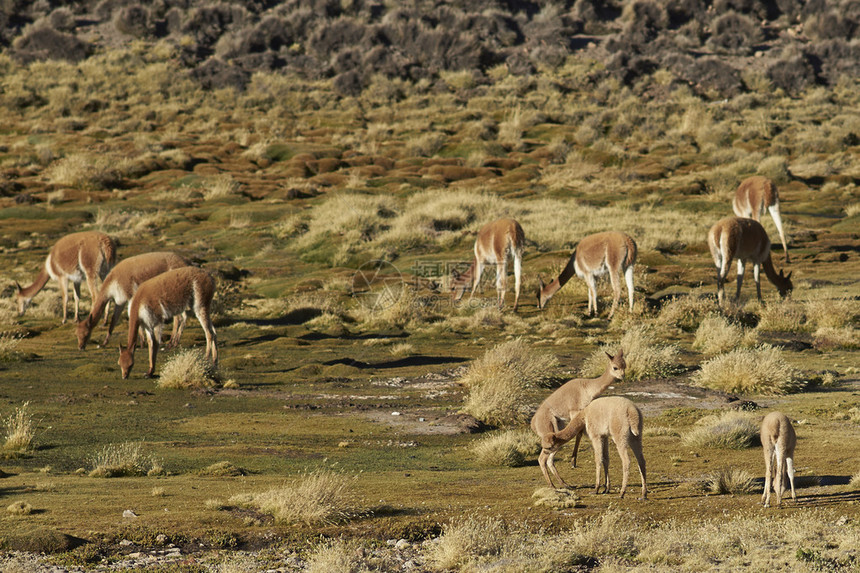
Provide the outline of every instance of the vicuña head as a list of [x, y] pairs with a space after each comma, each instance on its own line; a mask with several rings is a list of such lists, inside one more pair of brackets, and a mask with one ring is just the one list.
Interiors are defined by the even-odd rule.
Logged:
[[122, 379], [128, 379], [129, 375], [134, 364], [134, 346], [126, 347], [124, 348], [121, 343], [118, 343], [120, 354], [118, 361], [118, 365], [120, 366]]
[[619, 381], [623, 380], [626, 369], [626, 362], [624, 358], [623, 348], [619, 348], [618, 353], [614, 356], [610, 355], [609, 353], [604, 351], [610, 361], [607, 367], [607, 371], [609, 375]]
[[538, 285], [536, 293], [537, 299], [537, 303], [538, 309], [542, 310], [546, 304], [550, 297], [544, 297], [543, 293], [546, 286], [540, 275], [538, 275]]

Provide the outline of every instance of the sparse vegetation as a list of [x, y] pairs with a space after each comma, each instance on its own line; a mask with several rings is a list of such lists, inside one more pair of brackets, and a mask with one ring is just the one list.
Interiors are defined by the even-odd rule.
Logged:
[[162, 367], [157, 383], [157, 387], [174, 389], [193, 388], [209, 388], [217, 385], [217, 376], [216, 367], [205, 356], [201, 348], [180, 350], [166, 361]]
[[612, 354], [619, 348], [624, 348], [624, 356], [627, 366], [625, 373], [625, 380], [635, 381], [649, 378], [666, 377], [677, 370], [677, 362], [678, 348], [671, 344], [656, 343], [653, 328], [647, 325], [637, 325], [628, 329], [619, 342], [615, 345], [603, 347], [593, 352], [583, 365], [580, 373], [586, 377], [595, 377], [600, 375], [605, 368], [605, 352]]
[[89, 473], [89, 477], [110, 478], [140, 476], [159, 468], [152, 458], [143, 454], [143, 442], [127, 442], [107, 445], [92, 458], [93, 469]]
[[527, 458], [539, 454], [540, 446], [534, 434], [528, 430], [510, 430], [483, 437], [471, 447], [479, 463], [497, 466], [515, 467], [524, 465]]
[[28, 451], [32, 446], [35, 435], [36, 427], [28, 408], [30, 402], [25, 402], [19, 407], [5, 420], [5, 426], [6, 430], [5, 441], [2, 448], [5, 452], [18, 453], [22, 453]]

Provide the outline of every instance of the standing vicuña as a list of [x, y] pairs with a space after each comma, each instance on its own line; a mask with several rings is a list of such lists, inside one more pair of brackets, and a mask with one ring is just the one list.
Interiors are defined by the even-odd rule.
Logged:
[[92, 299], [97, 295], [96, 277], [103, 279], [113, 266], [116, 258], [116, 244], [107, 234], [94, 231], [86, 231], [67, 235], [59, 239], [52, 247], [45, 261], [44, 267], [31, 285], [23, 288], [16, 282], [18, 314], [22, 317], [33, 298], [47, 283], [50, 278], [56, 280], [60, 283], [63, 305], [63, 318], [61, 322], [66, 323], [68, 296], [68, 282], [72, 282], [75, 305], [75, 322], [79, 314], [80, 284], [85, 278]]
[[790, 420], [782, 412], [771, 412], [763, 419], [760, 435], [765, 461], [765, 482], [762, 502], [765, 507], [770, 506], [771, 486], [775, 492], [777, 505], [781, 505], [781, 499], [785, 486], [785, 479], [786, 473], [790, 484], [792, 500], [796, 500], [794, 479], [795, 473], [793, 460], [796, 443], [796, 434]]
[[119, 345], [120, 353], [119, 362], [123, 379], [127, 379], [134, 362], [134, 355], [139, 329], [144, 333], [149, 349], [149, 367], [146, 378], [153, 375], [164, 322], [175, 316], [181, 316], [179, 331], [176, 336], [180, 338], [185, 322], [185, 312], [191, 308], [204, 330], [206, 341], [206, 357], [217, 363], [216, 333], [211, 321], [210, 310], [215, 288], [215, 281], [205, 270], [195, 267], [184, 267], [165, 272], [150, 279], [140, 285], [131, 300], [129, 308], [129, 324], [128, 343], [126, 349]]
[[[114, 308], [102, 346], [106, 346], [114, 328], [123, 310], [139, 286], [147, 280], [170, 270], [191, 265], [188, 260], [172, 252], [152, 252], [130, 257], [119, 262], [108, 274], [96, 296], [90, 314], [77, 324], [76, 333], [79, 349], [83, 350], [89, 340], [92, 330], [100, 319], [110, 301], [114, 301]], [[181, 317], [175, 315], [173, 331], [170, 342], [170, 347], [178, 345], [179, 339], [177, 335]]]
[[767, 277], [778, 289], [780, 296], [784, 297], [794, 288], [790, 278], [792, 273], [784, 274], [775, 270], [771, 258], [771, 243], [764, 229], [759, 222], [747, 218], [727, 217], [713, 225], [708, 234], [708, 243], [713, 259], [718, 270], [718, 300], [721, 305], [724, 301], [724, 285], [733, 258], [738, 258], [737, 290], [735, 298], [739, 299], [745, 268], [745, 263], [750, 260], [753, 264], [754, 278], [756, 285], [758, 300], [761, 301], [760, 268], [763, 268]]
[[781, 219], [779, 197], [776, 185], [768, 178], [761, 176], [753, 176], [742, 181], [737, 190], [733, 201], [733, 211], [739, 217], [747, 217], [759, 221], [766, 208], [770, 212], [781, 240], [784, 251], [786, 265], [790, 261], [785, 236]]
[[[609, 362], [603, 374], [595, 379], [573, 379], [566, 382], [542, 402], [531, 421], [531, 428], [542, 440], [557, 432], [606, 389], [610, 385], [623, 379], [626, 365], [621, 348], [618, 352], [614, 357], [608, 354]], [[539, 462], [542, 473], [550, 487], [554, 487], [547, 468], [558, 478], [563, 485], [568, 486], [558, 473], [554, 465], [554, 456], [557, 450], [550, 452], [545, 450], [540, 453]]]
[[642, 415], [637, 406], [628, 399], [618, 396], [611, 396], [594, 400], [567, 425], [563, 430], [542, 439], [542, 452], [554, 453], [570, 440], [576, 438], [574, 457], [583, 429], [587, 434], [592, 444], [595, 456], [596, 474], [595, 493], [599, 493], [602, 467], [605, 484], [604, 493], [609, 493], [610, 488], [609, 471], [608, 439], [610, 436], [615, 444], [622, 462], [623, 475], [620, 495], [623, 499], [626, 492], [629, 475], [629, 462], [628, 447], [632, 450], [637, 461], [642, 483], [642, 499], [647, 499], [646, 474], [646, 467], [642, 449]]
[[613, 317], [621, 296], [621, 289], [618, 276], [623, 273], [626, 283], [630, 310], [633, 310], [633, 278], [634, 266], [637, 256], [637, 246], [634, 240], [623, 232], [608, 231], [587, 236], [580, 241], [568, 263], [559, 276], [546, 286], [541, 279], [538, 294], [538, 307], [542, 309], [553, 295], [567, 283], [574, 274], [585, 280], [588, 288], [588, 314], [594, 316], [597, 312], [597, 293], [596, 278], [608, 272], [614, 296], [609, 318]]
[[455, 303], [461, 299], [467, 288], [471, 287], [470, 300], [478, 287], [485, 264], [496, 264], [496, 285], [498, 304], [500, 308], [505, 304], [507, 257], [512, 257], [514, 265], [515, 289], [514, 311], [517, 311], [521, 282], [521, 270], [525, 239], [524, 231], [517, 221], [507, 218], [502, 218], [483, 226], [478, 233], [474, 247], [475, 258], [471, 266], [461, 274], [454, 270], [451, 285], [452, 298]]

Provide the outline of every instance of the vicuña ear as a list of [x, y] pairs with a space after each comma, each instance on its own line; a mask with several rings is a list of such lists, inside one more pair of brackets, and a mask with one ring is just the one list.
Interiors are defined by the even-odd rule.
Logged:
[[543, 280], [541, 275], [538, 275], [538, 279], [541, 290], [542, 289], [545, 287], [545, 284]]
[[621, 356], [622, 358], [624, 353], [623, 349], [624, 348], [619, 348], [619, 350], [616, 356], [620, 358]]
[[785, 277], [786, 280], [790, 279], [793, 273], [793, 271], [790, 271]]
[[18, 292], [19, 292], [23, 289], [22, 288], [18, 282], [19, 281], [15, 281], [15, 285]]
[[610, 360], [614, 360], [615, 357], [608, 353], [609, 352], [603, 351]]
[[121, 343], [119, 341], [118, 343], [118, 347], [121, 353], [122, 351], [123, 353], [124, 349]]

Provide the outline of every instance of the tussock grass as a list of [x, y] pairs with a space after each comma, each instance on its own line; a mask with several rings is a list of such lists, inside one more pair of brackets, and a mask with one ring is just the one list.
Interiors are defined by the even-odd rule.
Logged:
[[142, 442], [127, 442], [119, 444], [110, 444], [104, 447], [92, 459], [93, 469], [88, 473], [89, 477], [107, 478], [141, 476], [151, 473], [157, 474], [162, 472], [160, 466], [150, 457], [144, 455]]
[[747, 471], [736, 468], [723, 468], [712, 474], [705, 476], [698, 481], [698, 488], [705, 493], [716, 495], [724, 495], [729, 494], [736, 495], [753, 493], [757, 488], [755, 477]]
[[351, 541], [339, 539], [324, 542], [317, 546], [308, 557], [306, 564], [308, 573], [331, 573], [335, 572], [352, 573], [358, 573], [370, 570], [360, 556], [363, 552], [359, 551], [358, 543]]
[[21, 406], [16, 408], [14, 412], [5, 421], [6, 432], [4, 445], [2, 449], [7, 452], [23, 453], [29, 450], [35, 437], [35, 424], [29, 411], [28, 412], [29, 402], [24, 402]]
[[582, 507], [583, 505], [579, 497], [571, 490], [565, 489], [561, 490], [557, 489], [544, 487], [536, 490], [532, 495], [535, 507], [547, 507], [556, 510]]
[[199, 475], [218, 477], [235, 477], [247, 475], [248, 471], [243, 468], [236, 466], [228, 461], [220, 461], [200, 470]]
[[241, 186], [230, 174], [222, 174], [208, 178], [205, 182], [203, 194], [204, 199], [208, 201], [222, 199], [236, 195], [240, 193]]
[[820, 329], [840, 329], [852, 326], [860, 316], [860, 301], [843, 297], [835, 298], [824, 296], [812, 298], [805, 303], [805, 313], [808, 321]]
[[481, 420], [494, 425], [509, 425], [523, 422], [528, 415], [527, 402], [527, 390], [547, 383], [554, 379], [558, 361], [554, 356], [533, 349], [520, 338], [499, 344], [487, 351], [484, 355], [473, 362], [459, 382], [469, 390], [462, 410]]
[[856, 490], [860, 489], [860, 471], [857, 471], [851, 478], [849, 484]]
[[230, 502], [238, 505], [257, 508], [261, 511], [272, 515], [277, 523], [302, 523], [310, 525], [331, 524], [346, 521], [351, 515], [348, 504], [349, 496], [349, 480], [343, 475], [327, 470], [317, 470], [306, 475], [291, 486], [286, 486], [259, 493], [241, 494], [230, 498]]
[[99, 208], [97, 212], [93, 227], [115, 237], [131, 239], [138, 239], [142, 236], [158, 234], [172, 222], [172, 217], [165, 212], [161, 211], [147, 212], [131, 210], [132, 211], [103, 209]]
[[714, 300], [692, 295], [675, 298], [663, 305], [657, 319], [658, 324], [673, 326], [688, 332], [693, 332], [697, 330], [704, 318], [716, 310], [716, 304]]
[[33, 507], [29, 503], [22, 501], [16, 501], [9, 505], [6, 509], [8, 513], [13, 515], [22, 516], [31, 515]]
[[705, 447], [727, 449], [743, 449], [754, 446], [759, 440], [759, 425], [757, 420], [753, 415], [741, 412], [729, 411], [720, 414], [709, 415], [697, 421], [693, 429], [688, 432], [683, 438], [684, 444], [691, 447], [701, 448]]
[[22, 338], [22, 335], [10, 332], [0, 333], [0, 362], [12, 362], [21, 359], [22, 355], [19, 349]]
[[588, 357], [582, 367], [580, 372], [583, 377], [597, 377], [605, 371], [607, 359], [605, 353], [614, 354], [620, 348], [624, 348], [624, 358], [627, 364], [627, 368], [625, 372], [625, 380], [637, 381], [647, 378], [657, 378], [667, 376], [677, 371], [678, 367], [677, 357], [680, 350], [674, 345], [665, 345], [653, 342], [657, 339], [652, 326], [641, 324], [631, 328], [625, 333], [617, 344], [602, 346]]
[[860, 348], [860, 332], [856, 329], [849, 327], [836, 328], [830, 327], [820, 327], [813, 334], [814, 342], [814, 346], [819, 349], [824, 350], [838, 349], [849, 350]]
[[85, 190], [93, 190], [110, 189], [120, 183], [131, 171], [133, 167], [133, 162], [126, 158], [120, 158], [103, 155], [74, 154], [63, 158], [51, 165], [46, 171], [49, 181], [55, 184]]
[[487, 435], [470, 447], [478, 462], [486, 465], [508, 467], [517, 467], [525, 465], [527, 457], [537, 455], [540, 451], [540, 444], [535, 434], [528, 430], [511, 430]]
[[714, 355], [724, 353], [739, 347], [746, 347], [755, 346], [757, 341], [755, 331], [747, 331], [742, 327], [731, 323], [724, 317], [717, 314], [709, 314], [701, 323], [696, 331], [692, 347], [697, 350], [707, 355]]
[[156, 384], [159, 388], [170, 389], [205, 388], [210, 388], [217, 385], [217, 368], [206, 358], [203, 350], [195, 348], [196, 349], [182, 349], [168, 359], [162, 367]]
[[771, 331], [795, 333], [806, 331], [806, 318], [803, 305], [790, 299], [785, 299], [772, 302], [762, 308], [758, 329], [762, 331]]
[[691, 382], [696, 385], [730, 393], [773, 395], [786, 394], [800, 390], [804, 385], [799, 372], [787, 363], [778, 349], [768, 345], [761, 345], [754, 348], [740, 348], [714, 358], [702, 364], [701, 369], [692, 376]]
[[429, 548], [426, 554], [428, 562], [438, 570], [465, 570], [467, 565], [473, 562], [480, 562], [487, 558], [499, 556], [503, 551], [509, 538], [508, 528], [501, 519], [470, 517], [464, 520], [447, 524], [444, 528], [441, 536]]

